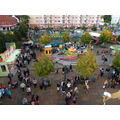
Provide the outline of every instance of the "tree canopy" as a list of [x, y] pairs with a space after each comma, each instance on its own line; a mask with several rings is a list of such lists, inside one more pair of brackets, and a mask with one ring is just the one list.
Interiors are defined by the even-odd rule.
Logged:
[[85, 32], [82, 36], [80, 40], [84, 43], [86, 44], [90, 44], [92, 40], [92, 36], [88, 33], [90, 32]]
[[5, 36], [1, 31], [0, 34], [0, 53], [4, 52], [6, 48], [5, 45]]
[[120, 53], [117, 53], [113, 61], [112, 62], [114, 67], [120, 72]]
[[85, 31], [87, 30], [87, 27], [84, 25], [80, 28]]
[[94, 24], [91, 29], [92, 31], [96, 31], [97, 29], [96, 25]]
[[120, 34], [117, 39], [120, 43]]
[[22, 19], [22, 21], [24, 21], [27, 25], [29, 22], [30, 17], [27, 15], [21, 15]]
[[112, 16], [110, 15], [104, 15], [103, 18], [105, 23], [110, 23], [112, 18]]
[[19, 25], [19, 30], [22, 36], [22, 37], [26, 37], [28, 31], [28, 27], [25, 22], [20, 22]]
[[51, 38], [48, 34], [44, 34], [40, 39], [40, 43], [45, 44], [49, 44], [51, 42]]
[[43, 54], [38, 58], [38, 62], [34, 64], [35, 72], [37, 76], [42, 77], [46, 77], [47, 76], [54, 71], [54, 65], [53, 60], [50, 59], [50, 57]]
[[78, 72], [80, 72], [84, 78], [94, 76], [95, 71], [97, 70], [98, 66], [96, 62], [96, 55], [89, 49], [88, 49], [86, 54], [81, 56], [78, 60], [77, 62], [77, 66], [76, 67]]
[[71, 37], [67, 31], [63, 33], [65, 34], [62, 36], [62, 41], [66, 43], [66, 42], [70, 42], [71, 38]]
[[35, 32], [38, 32], [39, 30], [39, 28], [37, 26], [34, 28]]
[[112, 32], [108, 30], [104, 30], [106, 31], [102, 31], [99, 38], [102, 42], [110, 42], [112, 38]]
[[75, 27], [73, 25], [69, 28], [71, 29], [74, 29]]

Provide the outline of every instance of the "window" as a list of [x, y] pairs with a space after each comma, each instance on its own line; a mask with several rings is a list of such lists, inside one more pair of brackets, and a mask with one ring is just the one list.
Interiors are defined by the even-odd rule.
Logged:
[[39, 17], [36, 17], [36, 19], [39, 19]]
[[2, 72], [6, 72], [6, 68], [5, 65], [1, 65]]
[[36, 23], [39, 23], [38, 19], [37, 21], [36, 19]]

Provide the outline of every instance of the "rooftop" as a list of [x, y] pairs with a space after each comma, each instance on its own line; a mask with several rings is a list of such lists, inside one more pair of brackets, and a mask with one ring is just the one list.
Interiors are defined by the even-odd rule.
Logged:
[[0, 15], [0, 26], [5, 26], [12, 25], [16, 25], [18, 22], [16, 18], [9, 15]]

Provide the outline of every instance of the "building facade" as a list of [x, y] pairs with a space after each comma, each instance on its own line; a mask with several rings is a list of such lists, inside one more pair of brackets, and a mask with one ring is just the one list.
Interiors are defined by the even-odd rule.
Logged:
[[30, 21], [29, 23], [31, 28], [33, 28], [37, 26], [37, 27], [41, 28], [54, 27], [54, 28], [61, 27], [69, 27], [74, 26], [76, 28], [82, 26], [83, 24], [88, 27], [91, 27], [94, 23], [98, 28], [99, 26], [100, 21], [101, 23], [101, 16], [99, 15], [30, 15]]
[[9, 15], [0, 15], [0, 31], [8, 31], [9, 30], [10, 31], [15, 29], [16, 28], [18, 23], [19, 23], [19, 21], [15, 16]]

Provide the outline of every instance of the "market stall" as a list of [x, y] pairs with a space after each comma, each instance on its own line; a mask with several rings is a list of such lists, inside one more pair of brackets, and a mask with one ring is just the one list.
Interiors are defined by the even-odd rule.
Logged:
[[16, 68], [15, 61], [17, 57], [21, 52], [21, 50], [20, 49], [16, 49], [15, 44], [12, 45], [8, 48], [10, 49], [7, 49], [4, 53], [0, 54], [0, 77], [8, 76], [9, 73], [12, 73], [14, 76], [16, 72]]
[[52, 54], [52, 46], [50, 45], [46, 45], [48, 46], [45, 46], [44, 50], [44, 54], [47, 55], [51, 56]]

